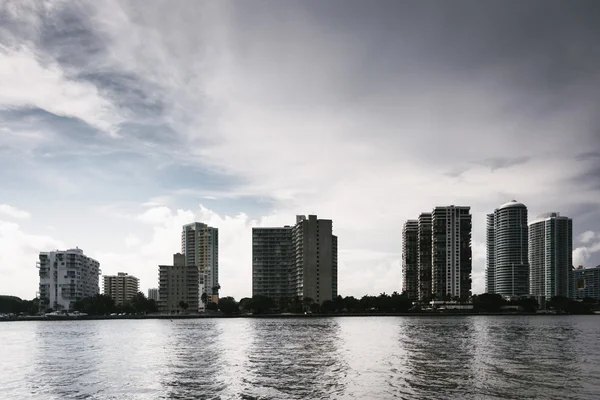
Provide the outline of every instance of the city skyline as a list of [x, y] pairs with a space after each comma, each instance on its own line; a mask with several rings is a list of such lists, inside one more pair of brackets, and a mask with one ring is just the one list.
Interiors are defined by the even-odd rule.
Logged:
[[585, 2], [453, 2], [431, 7], [421, 2], [383, 2], [377, 5], [360, 1], [220, 3], [47, 2], [23, 1], [0, 4], [0, 182], [0, 293], [33, 299], [39, 279], [34, 265], [40, 251], [79, 247], [101, 263], [104, 275], [125, 271], [139, 278], [142, 292], [156, 285], [156, 265], [169, 265], [180, 246], [181, 226], [198, 220], [220, 230], [219, 282], [222, 294], [242, 298], [251, 295], [251, 227], [283, 226], [299, 214], [320, 214], [335, 221], [339, 244], [339, 294], [355, 296], [399, 290], [401, 280], [402, 224], [434, 204], [466, 204], [472, 208], [473, 294], [485, 291], [486, 214], [515, 197], [528, 206], [530, 216], [556, 210], [573, 219], [573, 264], [591, 266], [600, 265], [600, 117], [596, 110], [600, 95], [597, 11]]

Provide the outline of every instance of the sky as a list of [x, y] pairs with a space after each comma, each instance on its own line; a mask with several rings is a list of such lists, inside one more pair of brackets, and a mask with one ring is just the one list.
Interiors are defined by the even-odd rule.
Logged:
[[318, 1], [48, 1], [0, 1], [0, 293], [33, 299], [39, 284], [36, 267], [39, 252], [78, 247], [101, 263], [102, 274], [128, 273], [139, 278], [142, 291], [158, 285], [158, 264], [171, 264], [173, 253], [180, 251], [181, 225], [198, 220], [220, 229], [220, 294], [238, 299], [251, 295], [251, 227], [292, 225], [298, 213], [333, 220], [334, 233], [339, 237], [339, 293], [356, 296], [401, 290], [401, 235], [403, 222], [441, 205], [469, 205], [473, 215], [473, 293], [484, 292], [485, 250], [485, 215], [512, 198], [528, 205], [530, 218], [553, 210], [574, 219], [574, 265], [600, 265], [600, 8], [597, 1], [361, 1], [344, 0]]

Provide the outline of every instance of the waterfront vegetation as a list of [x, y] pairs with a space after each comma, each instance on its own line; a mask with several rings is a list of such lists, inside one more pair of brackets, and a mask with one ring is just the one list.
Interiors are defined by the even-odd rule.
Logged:
[[[532, 297], [507, 300], [496, 294], [473, 295], [470, 299], [459, 299], [447, 300], [447, 305], [440, 301], [434, 304], [413, 302], [403, 293], [394, 292], [390, 294], [382, 293], [377, 296], [366, 295], [360, 298], [339, 296], [319, 304], [312, 299], [299, 297], [274, 299], [266, 296], [258, 295], [248, 298], [243, 298], [238, 302], [232, 297], [222, 297], [217, 304], [209, 301], [205, 303], [206, 313], [214, 315], [285, 314], [325, 314], [329, 315], [354, 314], [426, 313], [447, 312], [474, 313], [499, 313], [514, 312], [535, 313], [542, 310], [560, 314], [589, 314], [600, 308], [598, 301], [590, 298], [575, 300], [561, 296], [554, 297], [541, 308], [536, 299]], [[106, 295], [100, 294], [75, 302], [75, 310], [93, 316], [121, 314], [155, 314], [159, 312], [156, 302], [148, 298], [140, 292], [124, 304], [115, 304], [114, 300]], [[54, 311], [50, 308], [40, 307], [39, 299], [25, 300], [12, 296], [0, 296], [0, 314], [31, 315]], [[186, 302], [181, 301], [179, 314], [194, 314]], [[472, 305], [472, 308], [466, 309], [459, 307], [453, 309], [448, 305], [457, 306]]]

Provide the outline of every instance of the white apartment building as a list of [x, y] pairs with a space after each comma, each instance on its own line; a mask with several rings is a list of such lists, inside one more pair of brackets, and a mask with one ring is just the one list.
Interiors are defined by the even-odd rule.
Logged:
[[529, 272], [530, 274], [528, 251], [528, 210], [524, 204], [514, 200], [500, 206], [491, 214], [487, 214], [487, 252], [486, 285], [487, 292], [499, 294], [505, 297], [517, 297], [529, 294]]
[[[193, 265], [197, 266], [200, 276], [200, 297], [203, 292], [207, 294], [209, 301], [218, 302], [219, 278], [218, 228], [214, 228], [202, 223], [195, 222], [183, 226], [182, 237], [182, 253], [185, 257], [185, 265]], [[200, 300], [200, 307], [204, 306]]]
[[530, 293], [537, 298], [540, 303], [555, 296], [569, 296], [569, 275], [572, 265], [573, 237], [572, 230], [572, 219], [561, 215], [557, 211], [541, 215], [529, 224], [529, 253], [530, 275]]
[[41, 304], [44, 308], [51, 308], [55, 310], [72, 310], [76, 301], [99, 294], [99, 277], [101, 272], [99, 262], [84, 255], [83, 250], [77, 248], [61, 251], [41, 252], [36, 266], [39, 270], [40, 283], [39, 288], [39, 296]]

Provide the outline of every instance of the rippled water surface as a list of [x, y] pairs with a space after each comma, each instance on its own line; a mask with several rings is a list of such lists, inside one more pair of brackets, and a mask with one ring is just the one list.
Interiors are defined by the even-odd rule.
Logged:
[[232, 319], [148, 320], [15, 322], [0, 323], [0, 399], [231, 399], [355, 398], [360, 399], [404, 398], [409, 399], [600, 399], [600, 316], [501, 317], [468, 317], [366, 317], [291, 319]]

